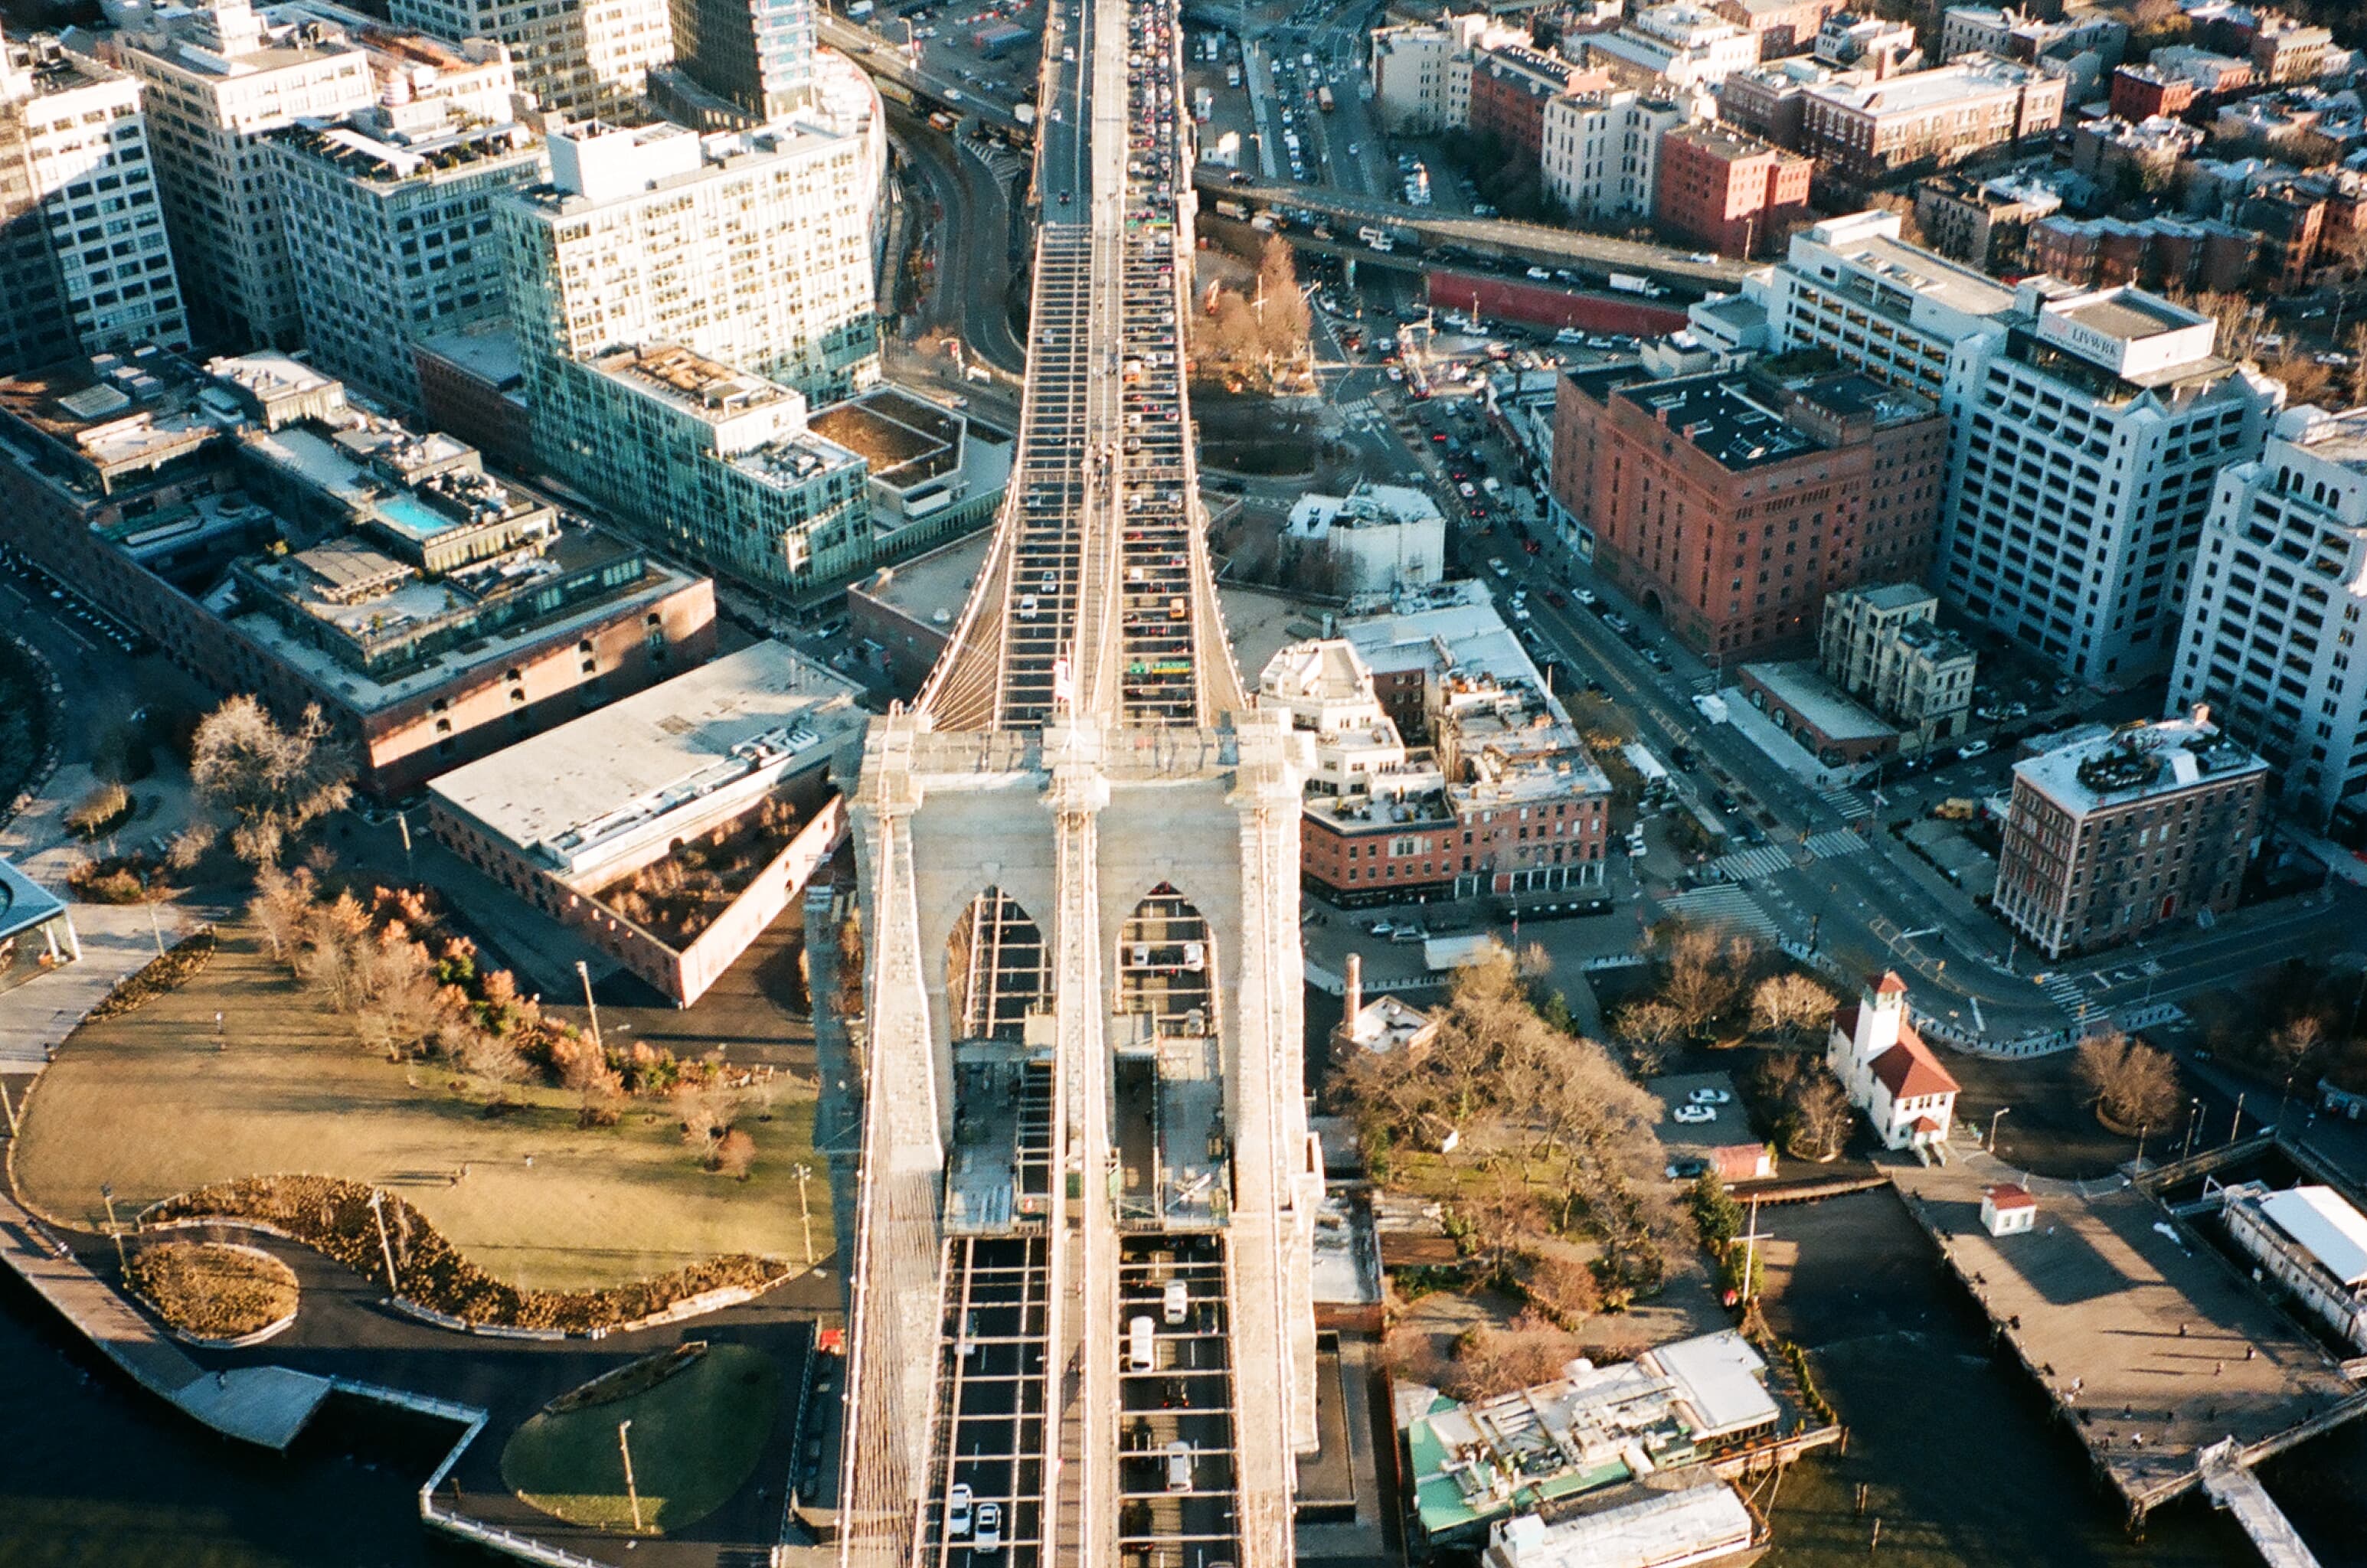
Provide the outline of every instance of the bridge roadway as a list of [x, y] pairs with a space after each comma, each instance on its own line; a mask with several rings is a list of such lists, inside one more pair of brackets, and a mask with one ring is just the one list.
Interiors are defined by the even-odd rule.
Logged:
[[[1079, 1564], [1100, 1568], [1279, 1568], [1289, 1560], [1292, 1453], [1313, 1442], [1312, 1324], [1306, 1247], [1320, 1179], [1303, 1125], [1297, 987], [1295, 754], [1283, 729], [1251, 712], [1219, 615], [1198, 504], [1181, 333], [1192, 251], [1191, 141], [1175, 0], [1054, 0], [1044, 36], [1029, 360], [1014, 480], [980, 577], [915, 708], [875, 724], [858, 811], [869, 964], [866, 1121], [851, 1351], [844, 1562], [866, 1568]], [[978, 888], [941, 959], [927, 937], [946, 885]], [[1201, 912], [1170, 878], [1239, 902]], [[1245, 1390], [1231, 1371], [1244, 1345], [1259, 1370]], [[980, 1542], [991, 1506], [999, 1544]]]

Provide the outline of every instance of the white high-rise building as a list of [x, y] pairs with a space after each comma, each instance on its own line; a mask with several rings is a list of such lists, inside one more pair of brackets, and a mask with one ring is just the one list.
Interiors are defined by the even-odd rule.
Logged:
[[871, 225], [879, 172], [878, 119], [864, 133], [842, 136], [792, 124], [702, 136], [668, 123], [621, 130], [594, 121], [551, 136], [551, 183], [504, 202], [501, 216], [514, 310], [529, 389], [548, 397], [558, 359], [591, 359], [610, 349], [665, 343], [794, 387], [816, 405], [837, 400], [878, 380], [879, 366], [872, 277]]
[[452, 39], [491, 37], [507, 45], [522, 87], [537, 96], [543, 107], [573, 116], [629, 114], [639, 109], [651, 68], [669, 63], [675, 56], [669, 0], [390, 0], [390, 14], [396, 26]]
[[150, 344], [187, 347], [187, 317], [167, 237], [138, 79], [46, 34], [18, 46], [0, 39], [0, 374], [75, 354], [92, 355]]
[[2222, 470], [2196, 560], [2172, 675], [2170, 710], [2206, 703], [2225, 730], [2273, 762], [2283, 807], [2324, 826], [2342, 803], [2367, 791], [2367, 656], [2360, 645], [2367, 609], [2367, 409], [2334, 414], [2304, 404], [2281, 413], [2262, 457]]
[[2214, 321], [2130, 287], [2046, 295], [2044, 279], [2020, 287], [2011, 332], [1969, 367], [1953, 414], [1952, 474], [1934, 585], [1960, 612], [2007, 633], [2088, 682], [2129, 685], [2169, 663], [2191, 566], [2218, 470], [2257, 457], [2283, 391], [2275, 381], [2214, 355]]
[[1600, 220], [1648, 220], [1653, 214], [1659, 142], [1666, 130], [1715, 117], [1715, 102], [1705, 96], [1673, 88], [1646, 95], [1630, 89], [1566, 93], [1548, 101], [1544, 113], [1541, 173], [1546, 190], [1573, 214]]
[[220, 0], [200, 9], [165, 11], [126, 29], [118, 47], [124, 66], [147, 84], [153, 141], [175, 256], [201, 333], [244, 348], [259, 343], [291, 346], [301, 325], [292, 270], [263, 137], [303, 117], [335, 118], [370, 104], [377, 91], [365, 52], [340, 28], [316, 20], [267, 20], [243, 0]]
[[2190, 566], [2217, 468], [2255, 457], [2282, 394], [2273, 382], [2214, 355], [2212, 321], [2132, 288], [2086, 292], [2044, 276], [2013, 287], [1899, 240], [1897, 215], [1873, 211], [1830, 220], [1793, 238], [1789, 255], [1766, 279], [1770, 334], [1779, 348], [1822, 347], [1876, 378], [1936, 397], [1952, 425], [1950, 487], [1932, 583], [1954, 609], [2010, 634], [2085, 680], [2130, 684], [2157, 671], [2169, 660]]
[[1501, 23], [1485, 12], [1444, 16], [1433, 22], [1402, 23], [1372, 30], [1370, 69], [1375, 116], [1386, 129], [1399, 134], [1429, 134], [1469, 125], [1474, 58], [1478, 50], [1528, 41], [1527, 29]]
[[1901, 241], [1898, 214], [1874, 210], [1829, 220], [1792, 237], [1787, 257], [1768, 274], [1765, 289], [1770, 335], [1780, 349], [1821, 347], [1875, 378], [1924, 394], [1951, 412], [1962, 371], [2006, 336], [2015, 291], [1988, 275]]
[[405, 410], [417, 407], [421, 392], [412, 346], [416, 340], [506, 314], [504, 270], [493, 210], [497, 197], [545, 180], [549, 165], [539, 138], [515, 119], [487, 118], [483, 98], [418, 98], [390, 92], [387, 102], [334, 122], [303, 121], [266, 139], [279, 189], [305, 341], [316, 361], [337, 376]]

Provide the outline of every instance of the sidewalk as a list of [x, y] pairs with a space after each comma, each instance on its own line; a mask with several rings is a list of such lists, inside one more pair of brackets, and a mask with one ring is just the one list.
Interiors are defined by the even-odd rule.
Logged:
[[[171, 945], [196, 922], [176, 905], [97, 905], [72, 898], [66, 881], [72, 869], [108, 852], [106, 840], [90, 845], [74, 839], [63, 827], [62, 817], [96, 782], [86, 764], [69, 763], [57, 769], [38, 798], [0, 832], [0, 853], [43, 888], [67, 901], [83, 958], [0, 993], [0, 1068], [39, 1068], [85, 1016], [119, 981], [157, 956], [159, 947]], [[186, 780], [162, 773], [130, 787], [149, 815], [136, 818], [114, 838], [122, 852], [178, 832], [191, 818]]]

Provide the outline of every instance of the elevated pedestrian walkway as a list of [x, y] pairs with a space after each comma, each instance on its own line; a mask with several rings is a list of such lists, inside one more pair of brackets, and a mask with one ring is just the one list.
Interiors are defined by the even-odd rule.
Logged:
[[2230, 1512], [2271, 1568], [2317, 1568], [2318, 1562], [2254, 1473], [2244, 1463], [2237, 1444], [2231, 1437], [2205, 1450], [2199, 1457], [2202, 1487], [2214, 1505]]

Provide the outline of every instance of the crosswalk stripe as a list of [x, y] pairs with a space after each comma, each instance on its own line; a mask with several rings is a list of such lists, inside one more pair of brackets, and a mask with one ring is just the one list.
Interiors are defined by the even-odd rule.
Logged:
[[1819, 797], [1841, 814], [1845, 820], [1855, 821], [1870, 818], [1874, 814], [1873, 806], [1857, 793], [1847, 789], [1833, 788], [1818, 791]]
[[1791, 860], [1787, 852], [1773, 846], [1761, 846], [1723, 855], [1716, 863], [1729, 879], [1741, 881], [1771, 876], [1791, 868]]
[[1726, 885], [1690, 890], [1664, 900], [1667, 909], [1704, 925], [1731, 931], [1738, 931], [1766, 942], [1777, 941], [1781, 933], [1775, 922], [1750, 895], [1735, 886]]
[[1867, 848], [1866, 840], [1853, 829], [1842, 829], [1810, 835], [1805, 841], [1804, 847], [1816, 858], [1822, 859], [1862, 852]]

